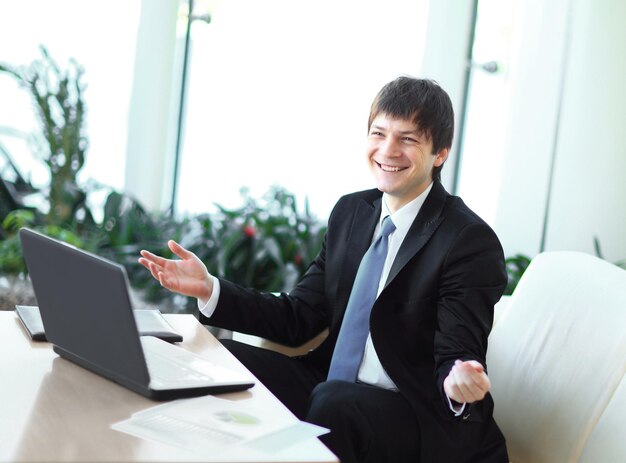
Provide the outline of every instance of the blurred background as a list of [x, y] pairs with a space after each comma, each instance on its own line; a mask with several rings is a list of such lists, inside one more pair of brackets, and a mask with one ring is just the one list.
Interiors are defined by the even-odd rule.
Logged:
[[[0, 0], [0, 63], [15, 70], [42, 58], [41, 44], [62, 70], [74, 60], [83, 68], [85, 160], [75, 182], [90, 193], [85, 201], [97, 224], [106, 220], [105, 202], [112, 191], [122, 192], [148, 212], [168, 215], [179, 220], [217, 211], [238, 211], [242, 201], [263, 212], [264, 203], [251, 201], [269, 192], [297, 213], [324, 223], [338, 196], [372, 186], [363, 154], [369, 105], [381, 86], [401, 74], [435, 79], [449, 92], [455, 106], [457, 123], [452, 154], [441, 172], [447, 191], [459, 195], [498, 232], [507, 256], [531, 257], [545, 250], [575, 250], [596, 254], [616, 263], [626, 258], [626, 91], [626, 2], [615, 0], [205, 0]], [[13, 74], [0, 72], [0, 175], [13, 185], [19, 176], [34, 189], [45, 190], [50, 180], [50, 167], [41, 162], [41, 150], [33, 149], [33, 135], [43, 130], [32, 95]], [[248, 240], [260, 229], [265, 215], [252, 216], [249, 209], [241, 223]], [[23, 205], [37, 207], [36, 195], [21, 194]]]

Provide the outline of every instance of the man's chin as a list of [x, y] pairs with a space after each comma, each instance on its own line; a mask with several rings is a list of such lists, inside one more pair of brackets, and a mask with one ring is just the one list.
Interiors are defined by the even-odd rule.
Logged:
[[383, 181], [377, 180], [376, 183], [376, 188], [382, 192], [388, 194], [392, 194], [397, 190], [397, 186], [388, 181]]

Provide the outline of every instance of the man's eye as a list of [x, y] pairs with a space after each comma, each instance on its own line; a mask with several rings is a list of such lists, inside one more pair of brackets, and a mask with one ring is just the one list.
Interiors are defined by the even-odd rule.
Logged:
[[404, 136], [403, 141], [410, 143], [417, 143], [417, 140], [413, 138], [409, 137], [405, 137]]
[[372, 136], [380, 136], [384, 135], [382, 133], [377, 131], [374, 131], [369, 134]]

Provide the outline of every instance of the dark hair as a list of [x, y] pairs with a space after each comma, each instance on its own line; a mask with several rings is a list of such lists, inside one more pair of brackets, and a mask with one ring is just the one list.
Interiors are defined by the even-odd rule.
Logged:
[[[434, 155], [446, 148], [451, 148], [454, 130], [454, 113], [451, 101], [447, 93], [433, 80], [419, 79], [406, 76], [401, 76], [385, 85], [379, 92], [372, 103], [368, 123], [368, 133], [374, 119], [380, 114], [411, 121], [416, 125], [420, 135], [426, 135], [432, 142]], [[439, 180], [443, 165], [434, 168], [432, 174], [433, 180]]]

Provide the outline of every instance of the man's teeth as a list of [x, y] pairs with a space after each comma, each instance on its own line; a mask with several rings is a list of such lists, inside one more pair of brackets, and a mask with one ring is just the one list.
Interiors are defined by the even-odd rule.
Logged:
[[380, 164], [380, 166], [383, 171], [390, 172], [396, 172], [401, 170], [401, 167], [393, 166], [391, 166]]

